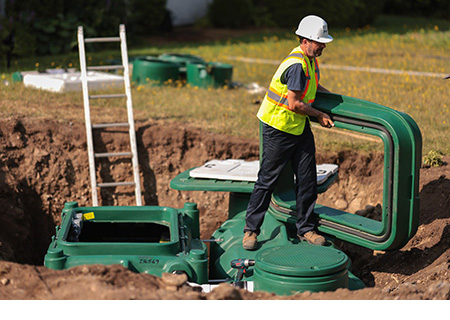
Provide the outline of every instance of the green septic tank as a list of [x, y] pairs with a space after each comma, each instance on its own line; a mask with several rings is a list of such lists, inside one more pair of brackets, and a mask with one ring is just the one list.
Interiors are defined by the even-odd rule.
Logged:
[[154, 57], [139, 57], [134, 60], [133, 63], [132, 81], [138, 85], [143, 84], [149, 84], [155, 86], [159, 86], [164, 84], [170, 81], [175, 81], [179, 79], [179, 68], [178, 64], [169, 61], [165, 61]]
[[[210, 278], [217, 280], [234, 278], [238, 271], [229, 264], [236, 259], [248, 259], [255, 260], [255, 264], [244, 273], [243, 279], [254, 282], [255, 290], [271, 291], [280, 294], [290, 294], [302, 291], [325, 291], [339, 288], [360, 289], [365, 285], [349, 271], [350, 263], [347, 257], [330, 243], [325, 247], [312, 246], [299, 242], [295, 233], [295, 210], [296, 202], [293, 171], [287, 165], [272, 196], [271, 202], [258, 236], [258, 248], [253, 251], [247, 251], [242, 248], [243, 230], [245, 226], [246, 208], [254, 183], [242, 181], [222, 181], [215, 179], [196, 179], [189, 176], [189, 170], [171, 180], [171, 187], [178, 190], [221, 191], [230, 193], [229, 210], [229, 218], [213, 233], [210, 248]], [[417, 229], [419, 214], [419, 172], [421, 161], [422, 140], [420, 131], [414, 120], [406, 114], [371, 102], [344, 96], [326, 93], [318, 93], [313, 107], [330, 115], [336, 127], [379, 137], [384, 145], [383, 196], [381, 221], [318, 204], [314, 208], [318, 221], [318, 230], [330, 239], [337, 239], [375, 250], [397, 250], [404, 246], [414, 235]], [[319, 187], [319, 192], [325, 192], [335, 177]], [[264, 147], [260, 141], [260, 154]]]
[[254, 282], [254, 291], [263, 291], [272, 292], [281, 295], [288, 295], [306, 291], [316, 292], [323, 291], [331, 291], [341, 288], [347, 288], [353, 290], [364, 288], [364, 283], [350, 272], [351, 263], [347, 255], [333, 247], [332, 242], [328, 241], [326, 246], [316, 246], [301, 242], [297, 239], [294, 225], [278, 219], [272, 212], [268, 212], [261, 227], [261, 232], [258, 236], [258, 246], [256, 250], [249, 251], [242, 248], [243, 231], [245, 224], [245, 210], [226, 220], [212, 235], [213, 241], [210, 245], [210, 279], [217, 280], [235, 278], [238, 271], [230, 266], [230, 261], [238, 258], [255, 260], [255, 265], [245, 272], [243, 280]]
[[187, 72], [187, 82], [192, 86], [203, 88], [217, 88], [225, 86], [231, 84], [233, 67], [228, 64], [212, 62], [206, 63], [196, 63], [188, 62], [186, 66]]
[[[176, 176], [169, 185], [176, 190], [230, 192], [228, 218], [211, 236], [209, 267], [209, 278], [214, 281], [224, 281], [236, 278], [238, 270], [232, 267], [230, 262], [236, 259], [250, 259], [255, 260], [255, 265], [244, 272], [243, 281], [253, 281], [255, 290], [267, 291], [282, 295], [287, 295], [303, 291], [328, 291], [340, 288], [347, 288], [354, 290], [363, 288], [364, 284], [349, 271], [350, 261], [344, 253], [334, 248], [331, 242], [327, 242], [327, 247], [320, 247], [302, 243], [298, 240], [295, 230], [295, 218], [278, 212], [274, 210], [269, 210], [264, 219], [258, 239], [258, 248], [253, 251], [246, 251], [242, 246], [243, 230], [245, 226], [245, 217], [248, 201], [255, 183], [247, 181], [236, 181], [192, 178], [189, 174], [192, 168]], [[326, 181], [318, 186], [318, 193], [324, 192], [337, 180], [338, 173], [335, 173]], [[326, 257], [315, 257], [326, 253]]]
[[[80, 208], [76, 202], [67, 203], [63, 209], [61, 226], [57, 228], [43, 263], [49, 268], [62, 269], [77, 265], [99, 263], [108, 264], [119, 263], [134, 271], [160, 275], [164, 272], [185, 272], [191, 282], [206, 284], [208, 280], [227, 281], [241, 274], [231, 262], [237, 259], [250, 259], [255, 261], [254, 265], [243, 273], [243, 280], [252, 281], [255, 289], [286, 295], [304, 291], [327, 291], [339, 288], [360, 289], [365, 285], [350, 272], [350, 261], [344, 253], [334, 248], [330, 240], [337, 239], [375, 250], [394, 250], [403, 247], [417, 230], [419, 207], [419, 174], [422, 141], [420, 131], [413, 119], [405, 114], [386, 107], [358, 99], [332, 94], [318, 93], [314, 106], [332, 117], [336, 127], [379, 137], [384, 144], [383, 197], [383, 210], [381, 221], [375, 220], [317, 204], [315, 208], [319, 230], [329, 238], [325, 247], [314, 246], [299, 242], [295, 228], [295, 195], [293, 191], [293, 174], [288, 165], [273, 195], [258, 238], [258, 248], [253, 251], [243, 250], [242, 245], [246, 208], [254, 183], [247, 181], [223, 181], [215, 179], [198, 179], [190, 177], [189, 170], [180, 174], [171, 181], [170, 186], [177, 190], [230, 192], [228, 219], [212, 234], [209, 257], [209, 277], [207, 270], [207, 248], [199, 238], [199, 214], [195, 204], [188, 203], [180, 210], [164, 207], [96, 207]], [[337, 173], [318, 189], [323, 193], [337, 177]]]
[[158, 59], [165, 61], [171, 62], [177, 64], [179, 67], [179, 71], [182, 78], [186, 79], [187, 62], [188, 63], [197, 63], [204, 64], [205, 62], [203, 58], [193, 55], [185, 54], [169, 53], [165, 53], [158, 56]]
[[21, 72], [14, 72], [12, 75], [12, 81], [15, 82], [23, 82], [23, 76]]
[[198, 209], [195, 203], [186, 203], [183, 209], [176, 209], [165, 207], [144, 206], [140, 207], [78, 207], [77, 202], [67, 202], [62, 212], [62, 218], [61, 225], [57, 227], [44, 260], [44, 266], [53, 269], [63, 269], [86, 264], [120, 264], [133, 271], [147, 273], [159, 276], [163, 273], [182, 272], [186, 273], [190, 281], [202, 284], [208, 282], [207, 267], [207, 248], [199, 239]]

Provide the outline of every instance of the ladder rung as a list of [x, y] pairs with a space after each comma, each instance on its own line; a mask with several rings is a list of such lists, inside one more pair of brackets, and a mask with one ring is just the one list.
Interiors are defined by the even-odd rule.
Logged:
[[93, 155], [97, 158], [115, 157], [116, 156], [132, 156], [132, 153], [130, 152], [118, 152], [116, 153], [96, 153]]
[[96, 124], [92, 125], [92, 128], [95, 129], [107, 128], [116, 127], [129, 127], [129, 123], [104, 123], [102, 124]]
[[108, 182], [106, 183], [98, 183], [97, 186], [100, 187], [108, 187], [123, 186], [130, 185], [128, 186], [133, 186], [136, 184], [133, 182]]
[[84, 39], [85, 43], [102, 42], [120, 42], [120, 37], [103, 37], [101, 38], [86, 38]]
[[95, 95], [89, 96], [89, 99], [99, 99], [116, 98], [125, 98], [127, 97], [126, 94], [106, 94], [104, 95]]
[[125, 68], [121, 65], [106, 65], [104, 66], [93, 66], [87, 67], [88, 72], [89, 71], [102, 70], [121, 70]]

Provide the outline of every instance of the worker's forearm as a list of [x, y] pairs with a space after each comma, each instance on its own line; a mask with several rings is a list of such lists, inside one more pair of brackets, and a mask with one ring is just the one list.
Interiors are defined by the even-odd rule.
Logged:
[[331, 120], [330, 116], [325, 113], [318, 110], [317, 110], [311, 106], [311, 104], [306, 103], [296, 100], [292, 105], [294, 106], [295, 110], [294, 109], [295, 112], [303, 114], [317, 118], [318, 121], [321, 126], [325, 127], [330, 128], [334, 126], [334, 122]]
[[306, 115], [316, 117], [318, 117], [323, 113], [317, 110], [318, 109], [313, 108], [311, 104], [302, 102], [303, 101], [296, 100], [289, 104], [290, 109], [295, 112], [298, 113]]
[[323, 113], [313, 108], [311, 104], [303, 102], [301, 99], [302, 92], [298, 91], [296, 91], [288, 90], [288, 94], [287, 94], [289, 109], [294, 112], [310, 116], [316, 117], [316, 118], [322, 115]]
[[288, 90], [288, 99], [289, 109], [297, 113], [306, 115], [311, 116], [317, 118], [317, 119], [321, 126], [330, 128], [334, 126], [334, 124], [329, 115], [314, 108], [313, 108], [311, 104], [301, 101], [301, 92]]

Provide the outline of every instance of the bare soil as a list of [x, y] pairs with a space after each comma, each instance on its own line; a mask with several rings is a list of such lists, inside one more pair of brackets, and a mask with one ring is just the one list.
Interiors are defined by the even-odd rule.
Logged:
[[[450, 157], [444, 157], [445, 165], [438, 168], [422, 168], [420, 174], [420, 225], [417, 233], [402, 250], [393, 252], [381, 253], [344, 243], [339, 244], [352, 260], [354, 274], [364, 281], [367, 288], [356, 291], [341, 289], [334, 292], [304, 293], [286, 297], [263, 292], [248, 292], [223, 284], [209, 293], [203, 293], [187, 284], [184, 276], [166, 275], [161, 278], [145, 274], [136, 274], [118, 265], [108, 266], [98, 265], [82, 266], [60, 271], [50, 270], [43, 266], [43, 259], [56, 226], [60, 223], [60, 214], [65, 201], [78, 201], [80, 206], [91, 206], [91, 199], [84, 123], [61, 123], [55, 121], [12, 117], [0, 120], [0, 299], [270, 299], [450, 299], [450, 283]], [[183, 192], [170, 189], [169, 182], [177, 174], [212, 159], [239, 159], [254, 160], [258, 158], [258, 141], [215, 135], [190, 125], [164, 120], [137, 122], [137, 137], [144, 204], [181, 208], [186, 201], [197, 202], [200, 209], [201, 238], [208, 238], [227, 217], [228, 194], [217, 192]], [[359, 154], [349, 150], [331, 154], [317, 153], [318, 163], [336, 163], [340, 165], [339, 182], [319, 198], [319, 202], [340, 207], [349, 211], [377, 215], [377, 207], [381, 202], [383, 156], [379, 154]], [[131, 166], [128, 160], [115, 159], [98, 163], [100, 181], [124, 180], [131, 175]], [[105, 131], [95, 135], [96, 150], [119, 151], [126, 149], [128, 145], [127, 133]], [[100, 205], [135, 205], [133, 189], [118, 187], [104, 190], [100, 196]]]

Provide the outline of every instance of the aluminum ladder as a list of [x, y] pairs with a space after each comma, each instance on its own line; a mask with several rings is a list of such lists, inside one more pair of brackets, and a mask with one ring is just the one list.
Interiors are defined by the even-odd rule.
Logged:
[[[82, 25], [78, 27], [78, 42], [84, 107], [89, 164], [93, 206], [98, 206], [98, 197], [97, 188], [103, 188], [129, 185], [135, 187], [136, 206], [142, 206], [142, 200], [137, 149], [133, 110], [129, 72], [125, 25], [121, 24], [119, 28], [119, 37], [88, 38], [84, 38], [84, 33]], [[97, 183], [97, 179], [95, 163], [95, 158], [109, 158], [112, 157], [131, 157], [132, 163], [134, 181]], [[128, 127], [129, 129], [131, 152], [103, 153], [94, 153], [93, 132], [94, 129], [114, 128], [115, 127]], [[90, 100], [97, 99], [110, 99], [112, 98], [126, 98], [126, 103], [128, 118], [128, 122], [122, 123], [114, 123], [92, 124], [90, 110]], [[123, 70], [124, 86], [125, 94], [113, 94], [89, 95], [88, 87], [88, 71], [101, 71], [104, 70]], [[85, 43], [100, 43], [110, 42], [120, 42], [122, 61], [122, 65], [102, 66], [91, 66], [87, 67], [86, 62], [85, 47]]]

